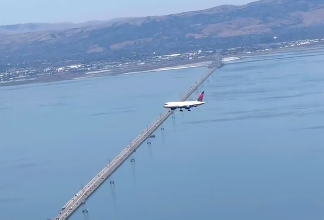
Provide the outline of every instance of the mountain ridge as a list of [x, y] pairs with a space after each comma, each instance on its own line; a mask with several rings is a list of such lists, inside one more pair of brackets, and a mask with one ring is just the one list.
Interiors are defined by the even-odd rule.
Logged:
[[121, 21], [127, 19], [132, 19], [131, 17], [129, 18], [124, 17], [126, 18], [121, 17], [123, 18], [115, 18], [107, 20], [95, 20], [83, 22], [74, 23], [72, 22], [68, 22], [46, 23], [40, 23], [42, 22], [34, 23], [22, 23], [6, 25], [0, 25], [0, 36], [3, 35], [10, 35], [28, 33], [37, 32], [52, 31], [56, 31], [68, 29], [79, 28], [90, 26], [94, 26], [102, 24], [107, 24]]
[[151, 16], [99, 22], [94, 24], [64, 29], [48, 30], [0, 36], [0, 55], [7, 57], [2, 59], [3, 62], [16, 61], [24, 57], [25, 62], [45, 61], [62, 62], [67, 59], [83, 62], [96, 60], [119, 59], [129, 57], [148, 56], [153, 54], [161, 54], [188, 51], [200, 49], [222, 49], [232, 47], [250, 47], [256, 44], [274, 42], [274, 35], [277, 41], [292, 40], [313, 37], [324, 36], [324, 0], [262, 0], [239, 6], [231, 5], [224, 5], [202, 10], [186, 12], [161, 16]]

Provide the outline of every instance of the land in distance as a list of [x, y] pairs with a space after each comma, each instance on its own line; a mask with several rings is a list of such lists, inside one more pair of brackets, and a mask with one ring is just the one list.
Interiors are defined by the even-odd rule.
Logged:
[[87, 24], [66, 24], [41, 26], [41, 24], [37, 24], [33, 27], [21, 25], [14, 31], [2, 31], [0, 38], [0, 65], [10, 64], [14, 65], [22, 63], [39, 64], [46, 62], [59, 63], [68, 60], [74, 62], [89, 62], [101, 60], [116, 60], [129, 59], [138, 60], [153, 55], [161, 55], [173, 53], [181, 53], [200, 49], [205, 50], [225, 49], [235, 47], [252, 48], [257, 45], [271, 43], [289, 41], [310, 38], [322, 38], [324, 34], [324, 0], [262, 0], [241, 6], [225, 5], [203, 10], [163, 16], [153, 16], [138, 18], [127, 18], [114, 21], [107, 21], [91, 22]]

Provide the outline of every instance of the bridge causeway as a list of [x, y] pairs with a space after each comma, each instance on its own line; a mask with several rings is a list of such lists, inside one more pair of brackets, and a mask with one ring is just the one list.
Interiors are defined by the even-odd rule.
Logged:
[[[66, 220], [97, 190], [104, 181], [116, 171], [118, 167], [122, 165], [125, 160], [151, 135], [160, 125], [172, 115], [172, 111], [168, 111], [164, 113], [136, 138], [125, 148], [107, 165], [103, 169], [85, 186], [70, 200], [63, 206], [61, 212], [52, 220]], [[221, 67], [221, 62], [219, 56], [215, 66], [214, 64], [212, 68], [209, 68], [207, 73], [202, 78], [192, 85], [188, 91], [183, 95], [181, 96], [180, 101], [184, 101], [189, 98], [200, 85], [212, 75], [217, 68]]]

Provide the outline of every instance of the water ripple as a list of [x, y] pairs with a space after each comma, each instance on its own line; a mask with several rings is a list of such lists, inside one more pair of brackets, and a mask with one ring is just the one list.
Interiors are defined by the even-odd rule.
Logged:
[[0, 198], [0, 204], [3, 203], [14, 203], [24, 201], [24, 199], [22, 198]]

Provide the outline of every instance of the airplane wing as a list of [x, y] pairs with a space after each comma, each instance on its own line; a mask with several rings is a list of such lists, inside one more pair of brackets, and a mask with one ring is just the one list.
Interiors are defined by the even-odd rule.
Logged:
[[195, 106], [196, 105], [185, 103], [181, 104], [179, 104], [179, 107], [182, 108], [190, 108]]
[[180, 104], [177, 106], [181, 107], [185, 107], [189, 105], [187, 104]]

